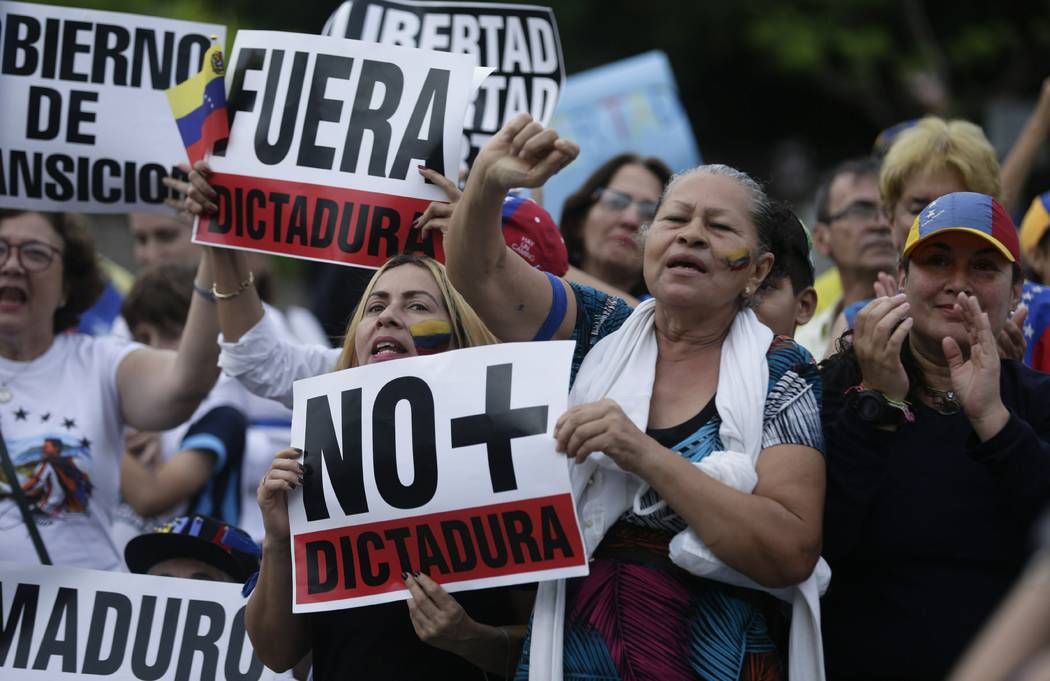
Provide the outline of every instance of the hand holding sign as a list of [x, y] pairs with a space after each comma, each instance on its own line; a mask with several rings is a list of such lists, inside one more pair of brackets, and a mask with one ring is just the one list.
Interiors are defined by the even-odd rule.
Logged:
[[434, 170], [420, 166], [419, 173], [430, 182], [440, 187], [448, 195], [449, 202], [432, 202], [414, 225], [420, 232], [421, 238], [431, 231], [437, 230], [443, 235], [447, 233], [451, 216], [454, 208], [462, 195], [459, 189], [442, 174]]
[[303, 466], [297, 461], [303, 453], [295, 449], [289, 448], [277, 453], [257, 489], [257, 501], [262, 514], [266, 538], [275, 541], [288, 541], [290, 536], [287, 494], [302, 485]]
[[505, 192], [518, 187], [537, 187], [542, 185], [551, 177], [574, 160], [579, 153], [579, 147], [572, 141], [558, 136], [556, 131], [544, 128], [528, 114], [523, 113], [515, 117], [494, 136], [477, 157], [472, 172], [480, 176], [485, 184]]

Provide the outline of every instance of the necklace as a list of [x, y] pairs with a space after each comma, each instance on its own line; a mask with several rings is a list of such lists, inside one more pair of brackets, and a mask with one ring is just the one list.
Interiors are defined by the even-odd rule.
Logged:
[[28, 369], [32, 366], [32, 361], [29, 361], [17, 371], [6, 379], [0, 380], [0, 404], [5, 404], [9, 402], [13, 399], [13, 391], [9, 385], [12, 382]]
[[[943, 415], [952, 415], [958, 413], [962, 408], [954, 391], [942, 391], [924, 386], [924, 390], [933, 402], [932, 407], [939, 413]], [[2, 399], [2, 393], [0, 393], [0, 399]]]

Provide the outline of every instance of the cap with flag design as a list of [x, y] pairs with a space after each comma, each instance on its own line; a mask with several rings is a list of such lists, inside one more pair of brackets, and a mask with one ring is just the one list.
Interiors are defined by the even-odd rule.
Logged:
[[961, 232], [973, 234], [986, 240], [1011, 262], [1020, 263], [1021, 253], [1016, 227], [1004, 208], [992, 196], [971, 192], [956, 192], [940, 197], [925, 207], [916, 218], [909, 232], [901, 256], [907, 258], [915, 248], [928, 239], [949, 232]]

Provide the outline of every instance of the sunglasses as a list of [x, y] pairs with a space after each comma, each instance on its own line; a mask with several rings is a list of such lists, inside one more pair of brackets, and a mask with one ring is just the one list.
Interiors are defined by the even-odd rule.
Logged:
[[643, 222], [649, 222], [655, 217], [658, 207], [658, 201], [638, 200], [625, 193], [614, 189], [606, 188], [598, 188], [594, 195], [597, 203], [610, 211], [619, 212], [625, 211], [633, 204], [636, 208], [638, 216]]

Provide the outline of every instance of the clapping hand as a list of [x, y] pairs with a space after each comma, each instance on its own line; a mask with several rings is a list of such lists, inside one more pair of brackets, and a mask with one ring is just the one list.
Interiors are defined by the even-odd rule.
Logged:
[[1000, 394], [1000, 358], [995, 338], [992, 332], [987, 313], [983, 312], [976, 297], [959, 292], [955, 306], [956, 312], [960, 314], [969, 337], [969, 358], [965, 357], [958, 343], [954, 338], [946, 337], [942, 340], [942, 348], [949, 367], [953, 389], [960, 404], [981, 441], [986, 441], [999, 432], [1009, 418], [1009, 414], [1002, 402]]
[[894, 400], [901, 401], [906, 400], [910, 385], [908, 377], [900, 358], [901, 348], [913, 324], [912, 318], [908, 315], [909, 305], [903, 292], [892, 296], [877, 297], [858, 312], [854, 325], [853, 344], [860, 367], [865, 387], [877, 391]]

